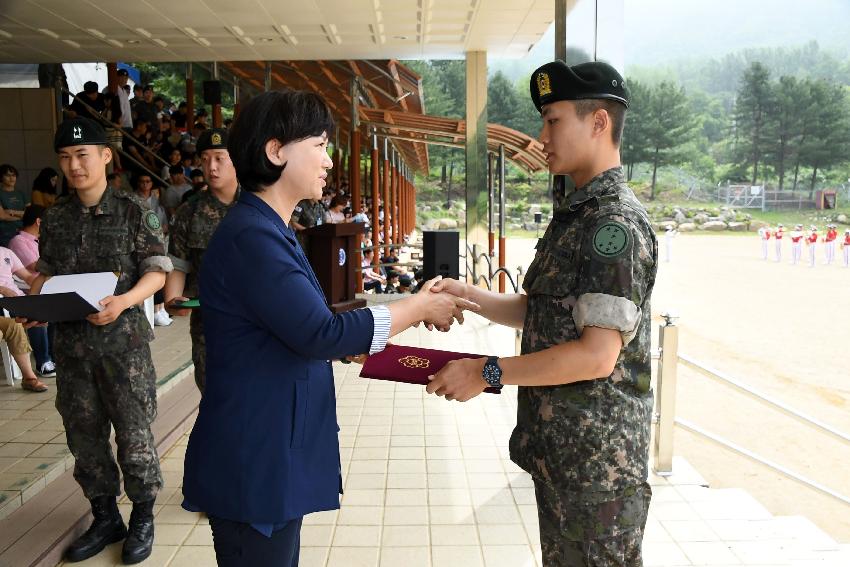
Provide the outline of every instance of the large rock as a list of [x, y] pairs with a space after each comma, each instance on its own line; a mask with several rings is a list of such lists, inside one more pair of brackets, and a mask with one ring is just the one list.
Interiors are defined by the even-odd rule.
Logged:
[[523, 224], [523, 229], [527, 231], [535, 231], [539, 229], [543, 226], [545, 226], [543, 223], [539, 224], [532, 222], [527, 222]]
[[458, 221], [454, 219], [446, 218], [442, 218], [438, 220], [437, 230], [453, 230], [458, 228]]
[[693, 219], [696, 224], [701, 225], [707, 222], [709, 222], [710, 218], [710, 216], [706, 213], [703, 212], [696, 214]]
[[749, 230], [755, 232], [756, 232], [763, 228], [770, 226], [769, 223], [762, 221], [754, 220], [749, 222]]
[[687, 222], [687, 218], [685, 214], [680, 210], [678, 210], [674, 213], [673, 218], [676, 222], [678, 224], [686, 223]]
[[844, 224], [848, 224], [848, 219], [847, 215], [843, 214], [839, 214], [836, 218], [836, 222]]
[[701, 225], [701, 229], [709, 231], [722, 231], [726, 230], [727, 226], [725, 222], [721, 221], [709, 221]]
[[728, 230], [735, 232], [743, 232], [747, 231], [747, 223], [741, 222], [729, 222], [728, 225]]
[[692, 232], [696, 230], [698, 226], [694, 223], [681, 223], [683, 224], [679, 224], [677, 230], [680, 232]]

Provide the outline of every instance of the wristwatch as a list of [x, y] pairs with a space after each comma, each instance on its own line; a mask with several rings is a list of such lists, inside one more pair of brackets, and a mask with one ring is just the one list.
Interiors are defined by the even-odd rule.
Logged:
[[500, 389], [504, 386], [501, 381], [502, 371], [498, 363], [498, 357], [494, 356], [490, 356], [485, 363], [482, 374], [489, 387]]

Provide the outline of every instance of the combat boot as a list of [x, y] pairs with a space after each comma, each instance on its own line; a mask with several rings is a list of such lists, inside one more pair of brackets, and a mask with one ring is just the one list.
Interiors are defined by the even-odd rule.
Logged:
[[122, 562], [126, 565], [140, 563], [151, 555], [154, 538], [154, 519], [153, 512], [154, 500], [141, 503], [134, 503], [129, 522], [128, 535], [124, 543], [122, 553]]
[[66, 560], [70, 562], [82, 561], [98, 554], [108, 545], [120, 541], [126, 537], [127, 531], [118, 509], [115, 497], [103, 496], [91, 500], [92, 513], [95, 518], [87, 531], [70, 545], [65, 554]]

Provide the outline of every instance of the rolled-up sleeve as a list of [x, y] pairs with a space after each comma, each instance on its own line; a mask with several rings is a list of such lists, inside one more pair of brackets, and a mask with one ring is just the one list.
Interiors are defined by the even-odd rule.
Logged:
[[369, 352], [370, 355], [375, 354], [384, 350], [389, 339], [392, 320], [390, 310], [385, 306], [375, 306], [368, 309], [372, 312], [374, 323], [374, 329], [371, 346]]
[[599, 219], [582, 244], [581, 257], [573, 317], [577, 331], [581, 334], [586, 327], [597, 327], [615, 330], [620, 333], [624, 347], [630, 343], [636, 334], [644, 314], [641, 308], [651, 291], [652, 273], [654, 266], [652, 241], [641, 227], [620, 215], [608, 215]]
[[191, 271], [190, 254], [188, 243], [189, 221], [193, 210], [188, 204], [183, 204], [176, 211], [169, 235], [168, 256], [172, 263], [174, 269], [189, 274]]
[[164, 239], [159, 218], [155, 212], [148, 209], [141, 209], [135, 241], [135, 247], [140, 275], [150, 272], [170, 272], [173, 268], [172, 262], [166, 254]]

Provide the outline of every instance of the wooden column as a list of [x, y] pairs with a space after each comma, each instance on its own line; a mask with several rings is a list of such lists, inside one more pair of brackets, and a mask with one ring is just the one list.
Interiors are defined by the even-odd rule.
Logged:
[[399, 183], [398, 176], [398, 161], [399, 157], [397, 152], [393, 152], [393, 157], [391, 171], [391, 182], [390, 186], [391, 192], [390, 201], [387, 205], [391, 211], [392, 233], [392, 243], [397, 245], [399, 241], [398, 234], [399, 234], [397, 205], [398, 197], [398, 187]]
[[[360, 197], [361, 193], [360, 182], [360, 132], [354, 127], [352, 127], [351, 136], [351, 149], [349, 157], [349, 167], [350, 165], [349, 177], [352, 205], [352, 211], [355, 215], [360, 212]], [[357, 270], [357, 279], [356, 277], [357, 290], [360, 294], [364, 291], [363, 284], [363, 276], [360, 268], [362, 264], [362, 255], [360, 243], [362, 242], [362, 233], [358, 238], [358, 242], [357, 251], [355, 259]]]
[[110, 93], [116, 96], [118, 87], [117, 82], [117, 63], [112, 62], [107, 64], [107, 86]]
[[359, 130], [353, 129], [351, 135], [351, 151], [349, 157], [349, 165], [350, 169], [349, 182], [352, 204], [352, 211], [355, 215], [360, 212], [361, 189], [361, 175], [360, 168], [361, 162], [360, 158], [361, 154], [361, 138]]
[[379, 178], [379, 155], [377, 143], [377, 136], [373, 134], [372, 139], [371, 162], [371, 173], [372, 177], [371, 181], [372, 211], [372, 230], [373, 264], [378, 272], [381, 256], [379, 242], [379, 213], [378, 200], [380, 179]]
[[383, 228], [384, 244], [384, 255], [389, 257], [391, 252], [390, 243], [390, 208], [390, 162], [388, 154], [389, 144], [385, 137], [384, 142], [382, 192], [382, 201], [384, 212]]
[[[221, 128], [223, 125], [222, 109], [220, 101], [218, 104], [212, 104], [212, 112], [213, 128]], [[213, 79], [221, 85], [219, 76], [218, 61], [213, 61], [212, 70]]]
[[191, 129], [194, 124], [195, 115], [194, 100], [195, 96], [194, 83], [192, 76], [192, 64], [188, 62], [187, 67], [185, 83], [186, 89], [186, 112], [187, 116], [186, 121], [186, 127], [187, 131], [191, 131]]

